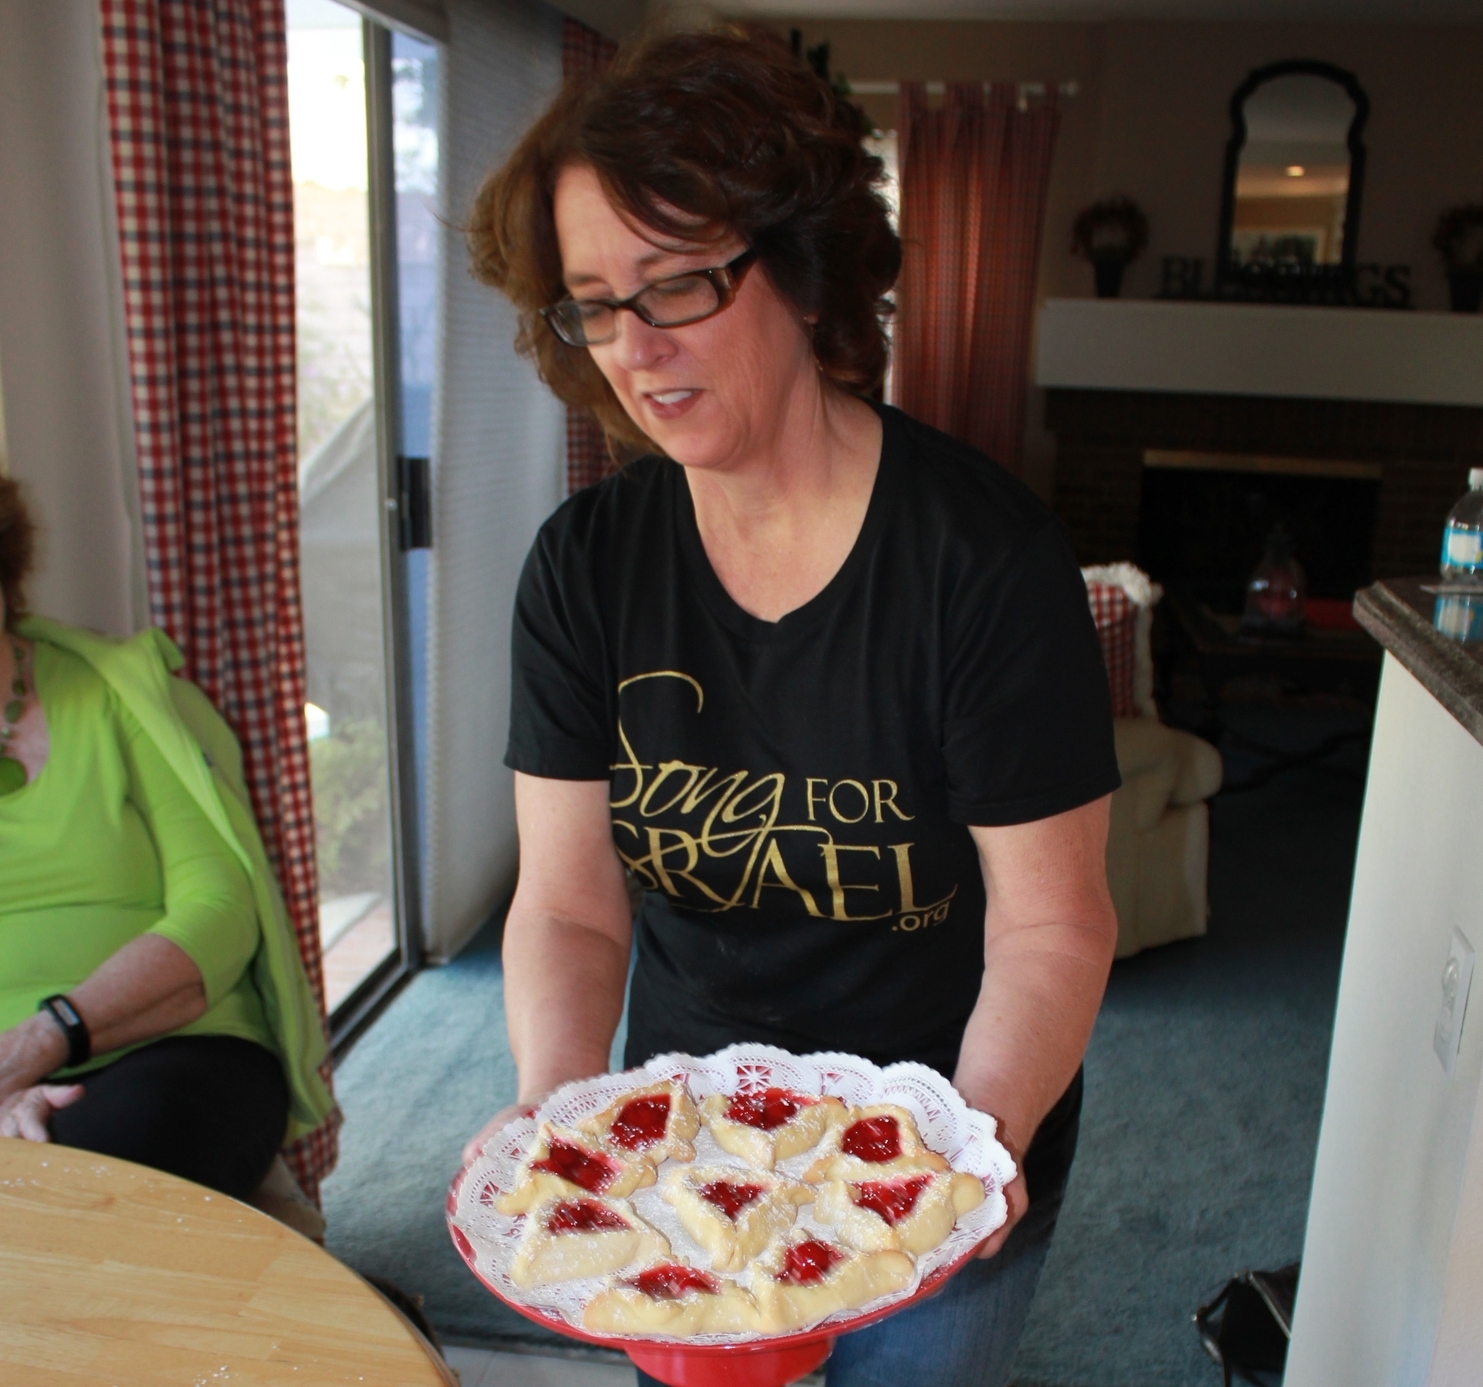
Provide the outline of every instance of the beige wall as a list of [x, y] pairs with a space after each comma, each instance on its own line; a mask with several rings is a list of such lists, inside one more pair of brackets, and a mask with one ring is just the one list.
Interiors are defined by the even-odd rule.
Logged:
[[[1316, 57], [1354, 70], [1372, 102], [1366, 142], [1369, 155], [1357, 247], [1360, 260], [1411, 263], [1418, 308], [1445, 309], [1446, 284], [1430, 242], [1431, 229], [1442, 208], [1483, 196], [1483, 25], [1180, 23], [1030, 23], [987, 21], [830, 21], [781, 19], [777, 28], [799, 27], [807, 45], [829, 41], [833, 69], [855, 79], [1005, 79], [1079, 82], [1080, 92], [1066, 106], [1052, 179], [1040, 279], [1041, 297], [1092, 295], [1091, 269], [1068, 253], [1070, 223], [1081, 206], [1116, 192], [1134, 197], [1150, 216], [1151, 238], [1147, 255], [1130, 269], [1124, 293], [1135, 298], [1156, 294], [1162, 255], [1203, 256], [1207, 284], [1213, 267], [1229, 96], [1252, 68], [1289, 57]], [[1043, 491], [1050, 485], [1051, 443], [1039, 428], [1040, 402], [1032, 401], [1027, 452], [1027, 476]], [[894, 97], [868, 97], [861, 101], [882, 128], [894, 123]]]

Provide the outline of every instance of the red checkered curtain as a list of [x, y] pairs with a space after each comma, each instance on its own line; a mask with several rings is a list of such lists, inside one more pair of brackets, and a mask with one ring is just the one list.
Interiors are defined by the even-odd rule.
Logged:
[[594, 415], [584, 409], [568, 406], [566, 410], [566, 494], [570, 495], [601, 480], [615, 470], [615, 464], [608, 447], [605, 433]]
[[[608, 447], [606, 437], [596, 418], [586, 410], [568, 407], [566, 423], [566, 489], [568, 495], [601, 480], [615, 470], [616, 465]], [[617, 45], [578, 20], [566, 17], [563, 26], [563, 79], [568, 82], [585, 78], [602, 70], [612, 60]]]
[[566, 16], [563, 23], [563, 79], [568, 81], [594, 74], [603, 70], [616, 54], [617, 45], [597, 31], [575, 19]]
[[928, 110], [924, 83], [903, 81], [898, 109], [898, 156], [900, 163], [900, 233], [905, 247], [894, 339], [894, 395], [904, 411], [983, 450], [1012, 471], [1020, 470], [1038, 258], [1058, 115], [1054, 94], [1022, 102], [1015, 83], [949, 83], [941, 109]]
[[[139, 480], [152, 619], [182, 647], [188, 676], [202, 687], [239, 736], [262, 839], [280, 881], [310, 980], [323, 1009], [315, 850], [304, 714], [305, 666], [299, 592], [295, 408], [294, 226], [288, 131], [284, 0], [101, 0], [103, 51], [119, 227]], [[285, 1153], [311, 1196], [337, 1154], [337, 1115]]]

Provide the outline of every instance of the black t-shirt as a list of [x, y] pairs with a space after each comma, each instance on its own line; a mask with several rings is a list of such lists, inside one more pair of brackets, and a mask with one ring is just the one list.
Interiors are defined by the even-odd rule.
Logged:
[[950, 1075], [983, 976], [984, 885], [969, 826], [1035, 821], [1093, 800], [1118, 786], [1106, 675], [1080, 574], [1063, 528], [1029, 490], [981, 454], [886, 407], [881, 463], [862, 529], [845, 563], [819, 595], [773, 624], [750, 616], [728, 596], [704, 553], [682, 467], [654, 456], [569, 499], [541, 529], [521, 579], [515, 615], [509, 766], [538, 777], [608, 781], [617, 851], [645, 888], [636, 926], [637, 956], [630, 998], [630, 1063], [673, 1048], [702, 1054], [736, 1040], [764, 1040], [800, 1053], [839, 1048], [883, 1063], [915, 1058]]

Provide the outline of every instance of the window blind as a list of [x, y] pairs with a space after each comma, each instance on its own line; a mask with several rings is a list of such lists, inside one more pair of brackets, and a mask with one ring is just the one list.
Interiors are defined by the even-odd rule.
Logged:
[[438, 366], [433, 402], [433, 546], [428, 569], [428, 720], [423, 891], [425, 945], [432, 958], [450, 958], [498, 905], [512, 885], [517, 859], [511, 773], [502, 765], [508, 724], [510, 620], [518, 575], [537, 528], [562, 497], [564, 412], [528, 362], [514, 352], [515, 314], [504, 298], [472, 279], [461, 231], [477, 188], [560, 86], [562, 15], [537, 0], [445, 0], [449, 27], [441, 111], [443, 163]]

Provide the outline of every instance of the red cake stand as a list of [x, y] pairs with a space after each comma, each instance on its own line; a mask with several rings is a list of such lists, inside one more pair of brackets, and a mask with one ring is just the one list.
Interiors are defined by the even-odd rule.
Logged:
[[625, 1352], [638, 1369], [670, 1387], [784, 1387], [818, 1368], [829, 1357], [836, 1336], [870, 1325], [931, 1296], [983, 1247], [981, 1243], [927, 1277], [912, 1296], [873, 1311], [797, 1333], [765, 1337], [753, 1342], [722, 1345], [693, 1345], [677, 1339], [646, 1339], [593, 1334], [574, 1328], [558, 1315], [518, 1303], [505, 1295], [478, 1272], [473, 1246], [452, 1220], [465, 1171], [460, 1171], [450, 1186], [446, 1207], [451, 1237], [461, 1257], [486, 1288], [512, 1310], [548, 1330], [585, 1342]]

